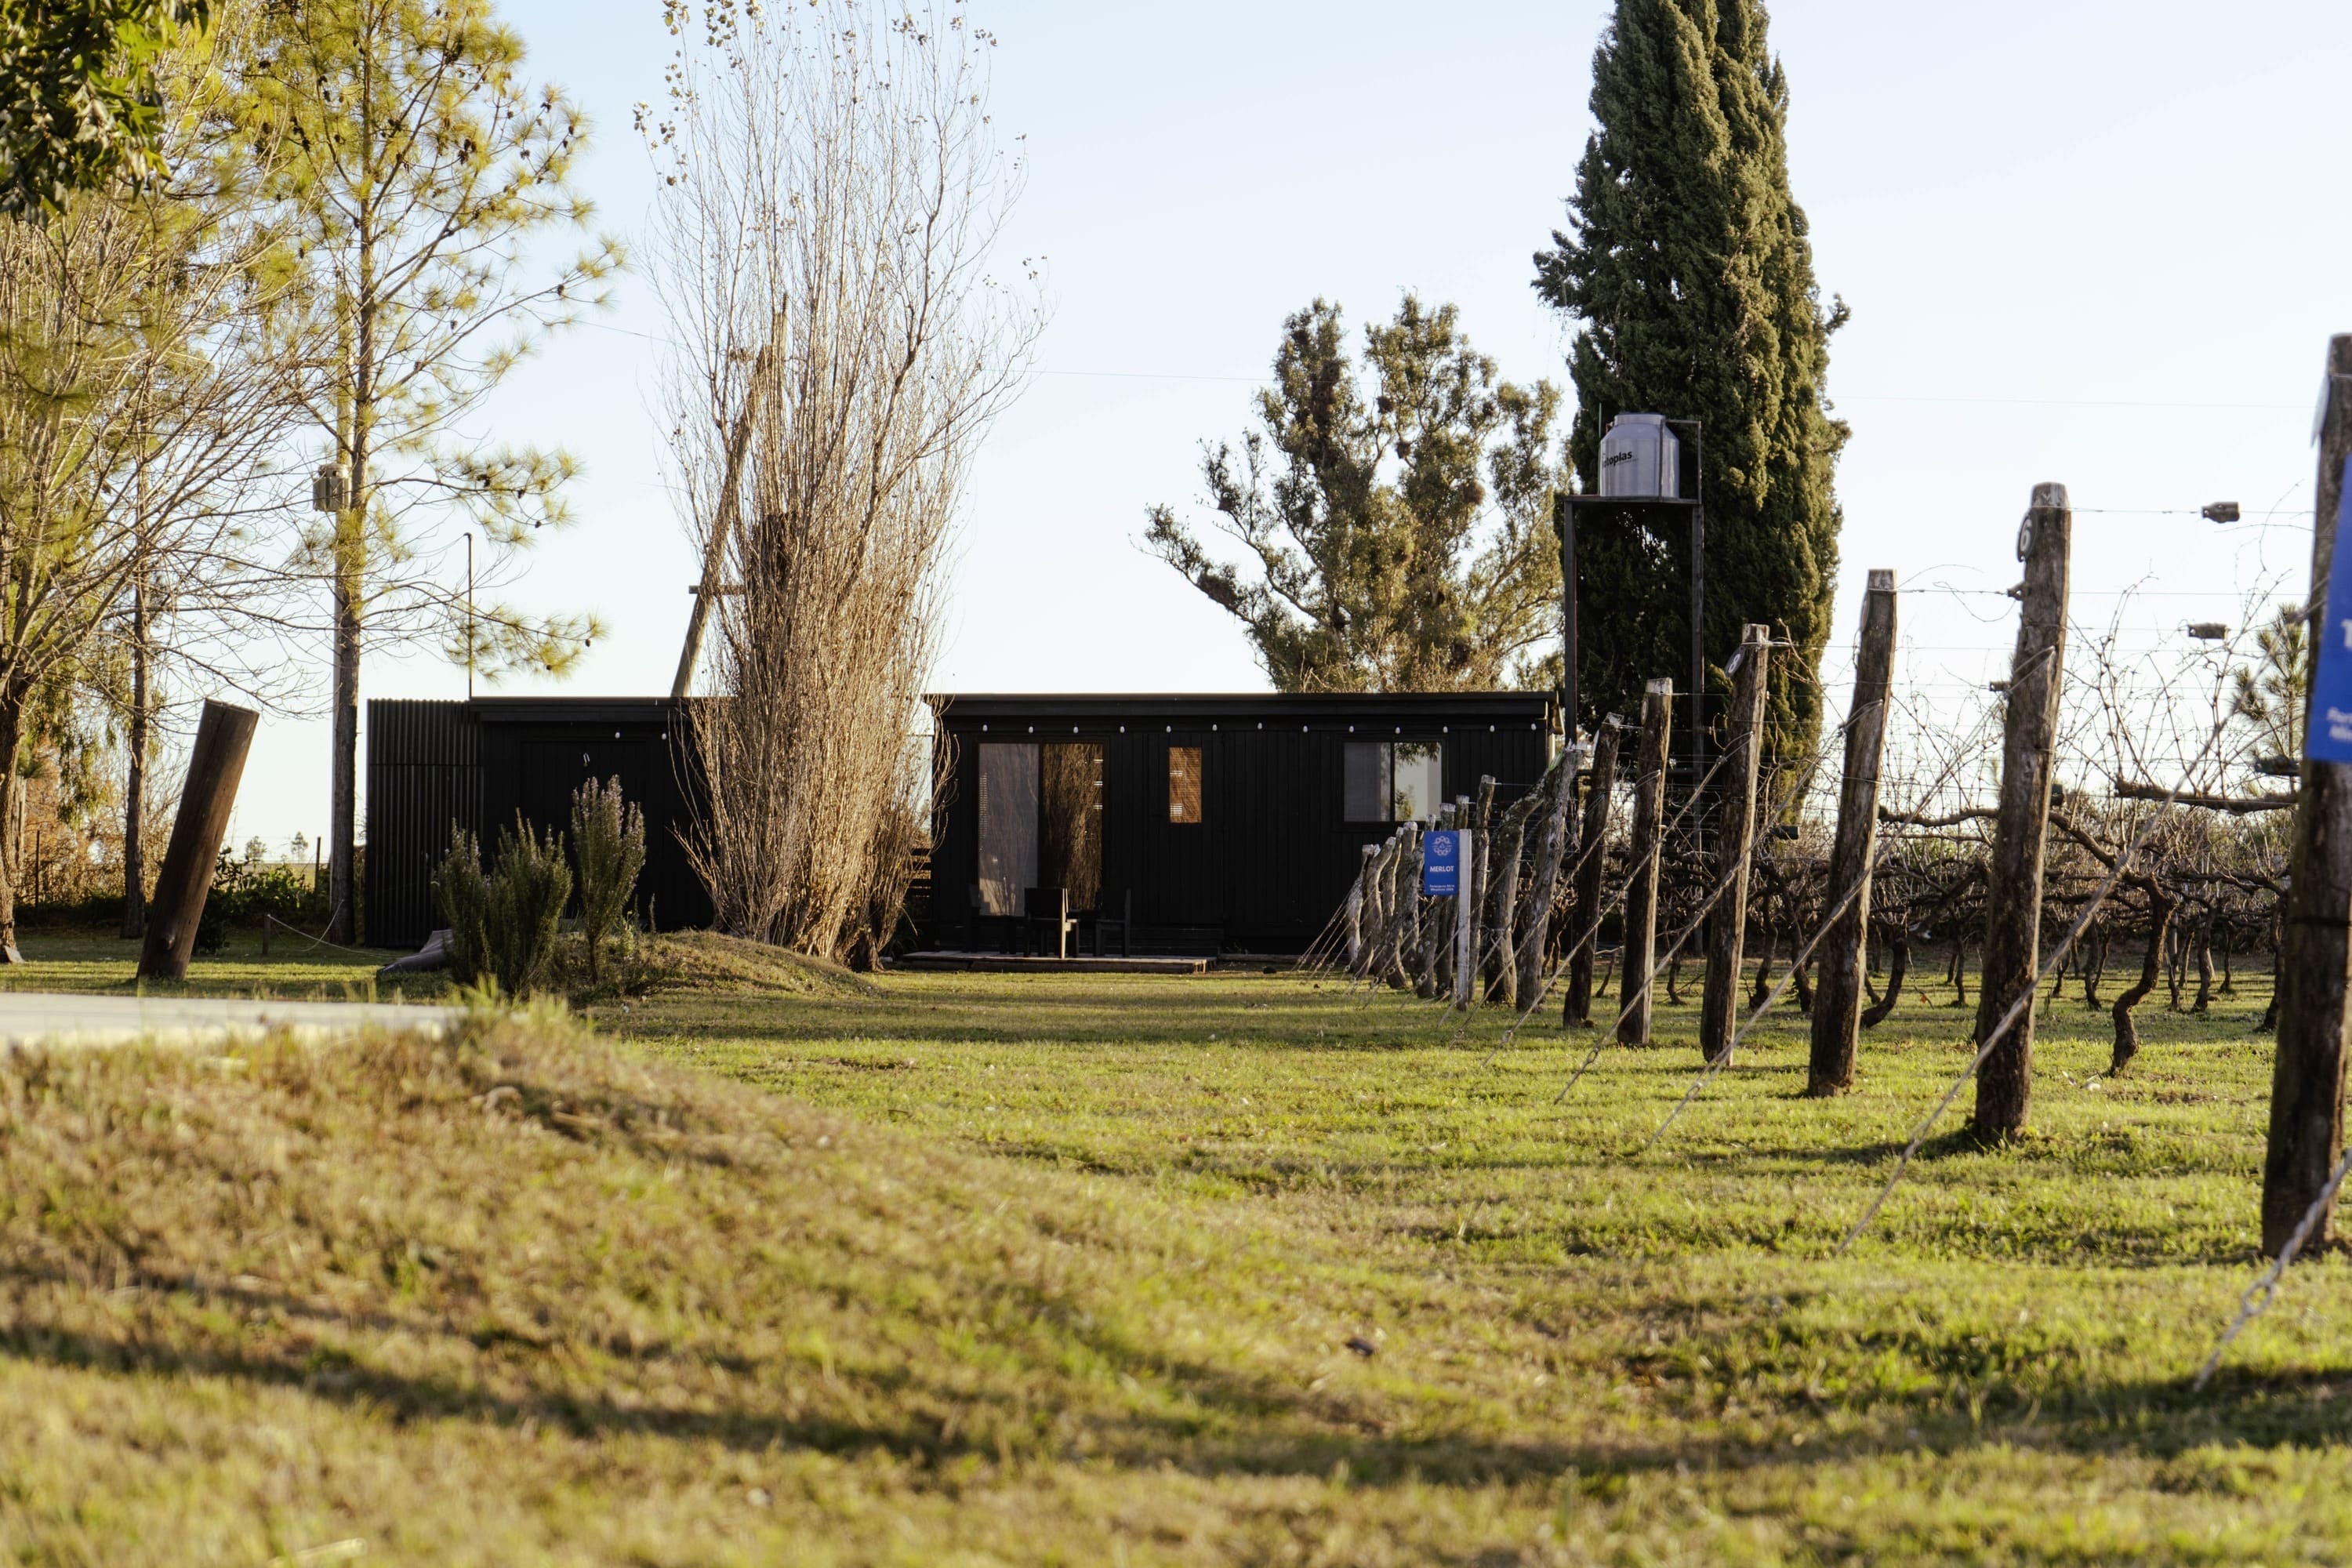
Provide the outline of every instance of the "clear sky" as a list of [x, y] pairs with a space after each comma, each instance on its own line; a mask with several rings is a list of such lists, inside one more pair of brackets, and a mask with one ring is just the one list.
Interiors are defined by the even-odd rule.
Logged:
[[[1829, 392], [1854, 431], [1838, 478], [1846, 520], [1837, 624], [1849, 637], [1866, 567], [1899, 572], [1907, 678], [1957, 692], [1998, 672], [2012, 636], [2013, 532], [2033, 482], [2064, 480], [2076, 506], [2075, 618], [2104, 626], [2126, 587], [2130, 646], [2154, 647], [2189, 619], [2236, 619], [2240, 595], [2271, 573], [2301, 584], [2308, 552], [2311, 417], [2327, 333], [2352, 328], [2352, 126], [2338, 78], [2352, 51], [2352, 7], [2334, 3], [2064, 0], [1929, 7], [1864, 0], [1781, 0], [1770, 35], [1791, 81], [1791, 180], [1811, 221], [1820, 282], [1854, 310], [1833, 346]], [[1201, 1], [1177, 9], [1042, 0], [971, 0], [972, 15], [996, 33], [994, 113], [1032, 163], [1011, 248], [1048, 257], [1053, 315], [1035, 382], [985, 448], [963, 524], [940, 689], [1264, 689], [1237, 626], [1136, 544], [1147, 505], [1166, 500], [1200, 520], [1199, 442], [1240, 434], [1284, 315], [1320, 294], [1361, 323], [1390, 311], [1403, 289], [1460, 305], [1467, 332], [1513, 379], [1564, 381], [1566, 330], [1528, 289], [1589, 130], [1590, 58], [1610, 7], [1600, 1], [1426, 5]], [[552, 344], [500, 395], [496, 437], [566, 444], [585, 459], [575, 531], [544, 544], [516, 595], [530, 605], [594, 609], [613, 626], [562, 691], [664, 692], [675, 665], [696, 564], [662, 483], [651, 395], [661, 312], [641, 276], [623, 281], [617, 310]], [[629, 109], [657, 95], [668, 45], [655, 0], [508, 0], [539, 72], [582, 100], [600, 132], [583, 179], [614, 232], [639, 232], [654, 186]], [[327, 735], [323, 720], [269, 717], [246, 780], [235, 835], [316, 835], [326, 820]], [[426, 656], [370, 659], [365, 696], [463, 696], [463, 674]], [[2236, 499], [2250, 520], [2232, 529], [2162, 512]]]

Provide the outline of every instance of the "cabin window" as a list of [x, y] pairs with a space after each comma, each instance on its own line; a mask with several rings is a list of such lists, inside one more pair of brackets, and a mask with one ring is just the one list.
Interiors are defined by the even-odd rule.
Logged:
[[1052, 742], [1041, 746], [1040, 858], [1045, 887], [1066, 887], [1074, 911], [1097, 909], [1101, 884], [1104, 808], [1104, 747], [1098, 742]]
[[980, 744], [978, 809], [978, 883], [983, 912], [995, 917], [1020, 914], [1024, 889], [1038, 884], [1040, 805], [1040, 747], [1034, 742]]
[[1168, 784], [1169, 821], [1172, 824], [1198, 824], [1203, 820], [1202, 752], [1200, 747], [1171, 746], [1168, 751]]
[[1443, 791], [1443, 743], [1436, 742], [1349, 742], [1343, 746], [1344, 820], [1350, 823], [1383, 823], [1433, 819]]

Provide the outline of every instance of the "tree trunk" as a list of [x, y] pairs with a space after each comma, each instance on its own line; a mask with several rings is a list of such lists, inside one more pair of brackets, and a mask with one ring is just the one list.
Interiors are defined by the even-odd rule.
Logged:
[[2165, 976], [2169, 994], [2168, 1011], [2181, 1012], [2181, 994], [2185, 981], [2187, 941], [2185, 931], [2175, 930], [2169, 933], [2165, 951]]
[[126, 940], [142, 938], [147, 921], [143, 847], [143, 799], [150, 724], [146, 584], [143, 570], [133, 579], [131, 706], [127, 722], [123, 843], [123, 909], [119, 935]]
[[1907, 970], [1908, 949], [1906, 930], [1897, 927], [1892, 936], [1886, 991], [1861, 1014], [1859, 1024], [1862, 1029], [1874, 1028], [1892, 1015], [1899, 1002]]
[[1661, 679], [1645, 683], [1638, 752], [1633, 768], [1633, 810], [1623, 918], [1622, 960], [1628, 974], [1615, 1034], [1621, 1044], [1647, 1045], [1650, 1041], [1654, 1000], [1651, 977], [1656, 962], [1655, 943], [1661, 859], [1664, 850], [1662, 833], [1664, 792], [1672, 721], [1673, 681]]
[[1499, 859], [1491, 875], [1489, 918], [1493, 931], [1486, 961], [1488, 997], [1516, 1010], [1517, 1004], [1517, 972], [1515, 949], [1518, 885], [1530, 813], [1527, 796], [1504, 814]]
[[1683, 953], [1678, 949], [1668, 965], [1667, 981], [1667, 997], [1670, 1004], [1679, 1005], [1684, 1002], [1679, 994], [1679, 973], [1684, 959]]
[[2203, 1015], [2209, 1011], [2214, 992], [2215, 975], [2210, 940], [2213, 917], [2210, 910], [2198, 927], [2195, 939], [2197, 967], [2199, 983], [2197, 992], [2189, 1010], [2193, 1015]]
[[1964, 941], [1956, 938], [1953, 943], [1953, 964], [1951, 977], [1955, 994], [1951, 1006], [1965, 1008], [1969, 1002], [1966, 983], [1966, 949]]
[[1616, 725], [1604, 722], [1595, 735], [1581, 833], [1579, 863], [1573, 883], [1575, 915], [1572, 928], [1575, 948], [1570, 956], [1562, 1026], [1590, 1026], [1596, 944], [1602, 919], [1606, 850], [1613, 800], [1615, 766], [1620, 739]]
[[1738, 1031], [1738, 983], [1742, 973], [1753, 847], [1758, 827], [1759, 789], [1770, 633], [1767, 626], [1752, 623], [1745, 628], [1728, 723], [1732, 752], [1723, 787], [1713, 886], [1721, 889], [1706, 930], [1706, 957], [1698, 1043], [1704, 1059], [1716, 1062], [1728, 1058]]
[[1750, 990], [1749, 1005], [1751, 1011], [1761, 1006], [1769, 993], [1771, 979], [1778, 954], [1779, 926], [1768, 918], [1763, 923], [1761, 949], [1758, 969]]
[[16, 942], [15, 921], [17, 889], [26, 870], [21, 823], [26, 783], [14, 766], [23, 736], [25, 698], [22, 694], [0, 690], [0, 824], [16, 820], [21, 830], [15, 834], [0, 834], [0, 964], [16, 964], [24, 962]]
[[2176, 904], [2153, 881], [2141, 885], [2149, 899], [2152, 923], [2139, 979], [2117, 997], [2112, 1008], [2115, 1037], [2110, 1075], [2121, 1074], [2137, 1054], [2140, 1044], [2134, 1014], [2137, 1005], [2154, 990], [2159, 979]]

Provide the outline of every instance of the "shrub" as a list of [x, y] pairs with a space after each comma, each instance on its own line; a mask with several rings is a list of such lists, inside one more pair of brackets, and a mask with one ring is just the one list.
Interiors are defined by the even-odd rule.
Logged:
[[451, 845], [432, 879], [435, 899], [449, 934], [444, 945], [449, 969], [461, 984], [478, 983], [486, 971], [488, 946], [486, 930], [489, 889], [482, 870], [478, 843], [472, 835], [453, 826]]
[[572, 894], [572, 876], [566, 863], [562, 835], [551, 830], [541, 841], [518, 814], [515, 830], [501, 830], [497, 865], [488, 879], [484, 927], [488, 972], [506, 994], [519, 997], [530, 994], [542, 986], [553, 959], [562, 912]]
[[641, 807], [625, 805], [617, 775], [602, 786], [591, 778], [573, 795], [572, 813], [573, 849], [578, 869], [581, 911], [580, 921], [590, 984], [599, 983], [602, 943], [622, 924], [646, 859], [646, 829]]

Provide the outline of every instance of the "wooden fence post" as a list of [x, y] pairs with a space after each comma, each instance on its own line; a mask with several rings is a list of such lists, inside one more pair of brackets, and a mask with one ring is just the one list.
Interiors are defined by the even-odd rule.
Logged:
[[1616, 1027], [1617, 1039], [1626, 1045], [1647, 1045], [1651, 1039], [1652, 999], [1648, 980], [1655, 963], [1655, 931], [1664, 786], [1672, 727], [1673, 680], [1663, 679], [1648, 681], [1643, 693], [1640, 735], [1634, 762], [1633, 813], [1629, 850], [1632, 870], [1625, 900], [1622, 994], [1628, 1000]]
[[1453, 1005], [1465, 1011], [1472, 1005], [1476, 993], [1478, 973], [1475, 921], [1476, 900], [1471, 871], [1472, 858], [1482, 855], [1484, 835], [1475, 828], [1462, 828], [1458, 838], [1462, 863], [1457, 877], [1457, 893], [1454, 900], [1455, 917], [1454, 966], [1452, 979]]
[[1601, 906], [1606, 840], [1610, 824], [1616, 758], [1620, 742], [1619, 728], [1613, 714], [1597, 728], [1580, 837], [1580, 863], [1574, 887], [1575, 922], [1570, 936], [1575, 946], [1570, 961], [1562, 1018], [1563, 1026], [1590, 1025], [1595, 949], [1603, 912]]
[[1751, 623], [1744, 630], [1728, 716], [1731, 721], [1723, 814], [1718, 826], [1715, 875], [1708, 889], [1723, 887], [1707, 925], [1707, 964], [1703, 992], [1700, 1044], [1706, 1059], [1716, 1062], [1728, 1053], [1735, 1026], [1743, 958], [1748, 891], [1754, 836], [1769, 647], [1768, 627]]
[[1987, 930], [1974, 1041], [1981, 1047], [2011, 1008], [2023, 999], [2021, 1016], [1979, 1068], [1971, 1128], [1981, 1138], [2005, 1139], [2023, 1131], [2030, 1109], [2034, 991], [2037, 985], [2045, 837], [2050, 805], [2068, 597], [2071, 514], [2063, 484], [2037, 484], [2021, 534], [2019, 552], [2025, 564], [2021, 610], [2007, 699], [2001, 784], [1987, 890]]
[[1826, 893], [1832, 910], [1852, 894], [1822, 942], [1811, 1019], [1808, 1094], [1819, 1098], [1845, 1092], [1853, 1082], [1861, 1018], [1862, 973], [1875, 852], [1879, 784], [1896, 620], [1895, 573], [1874, 569], [1869, 574], [1858, 653], [1854, 692], [1847, 727], [1838, 821]]
[[1485, 967], [1487, 995], [1516, 1009], [1517, 976], [1515, 929], [1520, 868], [1524, 858], [1526, 834], [1540, 795], [1531, 792], [1505, 811], [1496, 843], [1490, 847], [1490, 885], [1486, 919], [1492, 930]]
[[[2277, 1030], [2262, 1205], [2263, 1250], [2275, 1257], [2304, 1215], [2319, 1197], [2342, 1150], [2347, 1050], [2347, 976], [2352, 969], [2352, 764], [2305, 759], [2302, 764], [2276, 967]], [[2326, 596], [2336, 543], [2347, 461], [2352, 455], [2352, 333], [2331, 338], [2318, 465], [2311, 580], [2315, 596]], [[2320, 638], [2347, 634], [2331, 624], [2324, 603], [2312, 605], [2314, 660]], [[2331, 1239], [2333, 1205], [2318, 1220], [2305, 1249], [2307, 1253]], [[2324, 723], [2314, 679], [2308, 735]]]
[[207, 700], [205, 703], [149, 918], [137, 974], [141, 979], [184, 981], [200, 921], [258, 716], [256, 711]]
[[1485, 994], [1486, 949], [1492, 942], [1486, 906], [1493, 872], [1493, 806], [1497, 783], [1494, 775], [1480, 775], [1474, 821], [1475, 857], [1475, 879], [1465, 890], [1472, 898], [1471, 917], [1472, 923], [1471, 963], [1477, 978], [1473, 994], [1474, 1000], [1483, 1001]]
[[[1415, 974], [1415, 994], [1427, 1001], [1439, 995], [1439, 977], [1443, 951], [1450, 944], [1451, 922], [1444, 917], [1452, 912], [1437, 907], [1424, 894], [1428, 834], [1419, 839], [1419, 852], [1412, 864], [1412, 894], [1421, 912], [1421, 941]], [[1432, 832], [1452, 829], [1454, 807], [1449, 803], [1439, 805], [1433, 820]]]
[[1363, 846], [1358, 876], [1353, 882], [1345, 908], [1344, 923], [1347, 965], [1351, 974], [1359, 972], [1363, 953], [1365, 922], [1373, 913], [1367, 896], [1372, 883], [1372, 864], [1378, 850], [1373, 846]]
[[1521, 1006], [1531, 1009], [1538, 1005], [1546, 988], [1545, 960], [1549, 936], [1551, 911], [1567, 836], [1576, 769], [1575, 742], [1570, 739], [1543, 784], [1551, 792], [1542, 806], [1544, 821], [1538, 839], [1533, 873], [1517, 920], [1517, 996]]

